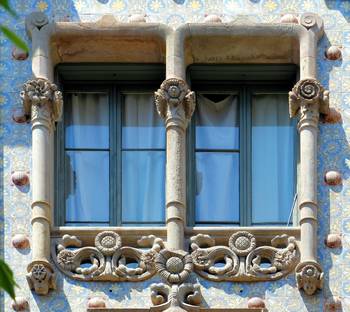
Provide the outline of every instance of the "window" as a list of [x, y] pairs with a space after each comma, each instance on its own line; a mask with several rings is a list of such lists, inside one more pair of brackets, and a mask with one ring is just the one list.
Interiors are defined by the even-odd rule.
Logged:
[[[293, 68], [289, 68], [291, 74], [278, 81], [276, 72], [269, 77], [269, 73], [274, 67], [265, 67], [265, 77], [258, 76], [259, 68], [255, 68], [255, 72], [247, 73], [242, 77], [243, 72], [232, 72], [228, 80], [211, 79], [207, 72], [207, 80], [200, 77], [199, 72], [203, 75], [211, 66], [193, 67], [189, 70], [192, 74], [192, 90], [196, 91], [197, 97], [196, 109], [189, 131], [189, 168], [188, 172], [189, 184], [193, 186], [188, 195], [189, 207], [189, 224], [194, 225], [292, 225], [292, 210], [295, 205], [296, 193], [296, 148], [297, 133], [295, 123], [289, 118], [288, 107], [288, 92], [292, 83]], [[216, 66], [218, 72], [228, 73], [230, 66]], [[253, 71], [253, 67], [246, 65], [246, 69]]]
[[[59, 206], [56, 222], [61, 225], [76, 226], [80, 225], [99, 226], [117, 225], [116, 226], [165, 224], [165, 130], [163, 122], [156, 111], [153, 98], [154, 86], [150, 81], [137, 82], [117, 81], [73, 81], [69, 80], [63, 84], [65, 97], [63, 120], [57, 132], [57, 166], [58, 190], [56, 198]], [[63, 73], [63, 81], [68, 75]], [[88, 77], [85, 72], [84, 79]]]

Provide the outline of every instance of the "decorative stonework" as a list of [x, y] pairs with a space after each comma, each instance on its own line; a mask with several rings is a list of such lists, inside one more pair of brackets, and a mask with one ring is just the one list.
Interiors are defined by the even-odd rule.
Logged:
[[164, 249], [156, 256], [155, 260], [155, 264], [158, 274], [166, 281], [171, 284], [179, 284], [184, 282], [188, 278], [190, 274], [193, 270], [193, 265], [191, 256], [187, 253], [183, 251], [179, 250], [176, 251], [172, 250]]
[[295, 117], [300, 111], [300, 120], [305, 120], [305, 119], [318, 121], [319, 114], [327, 114], [329, 111], [329, 91], [325, 90], [321, 85], [316, 79], [305, 79], [299, 81], [293, 88], [291, 92], [289, 92], [289, 107], [290, 117]]
[[307, 295], [313, 295], [317, 289], [322, 289], [323, 285], [323, 277], [324, 275], [320, 266], [318, 263], [309, 261], [310, 262], [304, 262], [299, 264], [296, 269], [296, 273], [297, 285], [299, 289], [302, 288]]
[[58, 90], [56, 85], [45, 79], [39, 78], [27, 81], [23, 86], [23, 90], [21, 93], [21, 97], [23, 101], [24, 111], [27, 116], [31, 116], [32, 121], [38, 118], [44, 119], [51, 123], [59, 120], [61, 116], [63, 104], [62, 94]]
[[30, 263], [27, 269], [28, 273], [26, 276], [29, 287], [33, 290], [39, 295], [46, 295], [50, 289], [56, 289], [55, 273], [54, 273], [53, 269], [50, 264], [44, 261], [34, 261]]
[[167, 126], [174, 125], [180, 126], [186, 128], [189, 120], [190, 120], [195, 108], [195, 92], [190, 91], [185, 81], [175, 78], [171, 78], [166, 80], [161, 84], [160, 88], [155, 93], [155, 102], [159, 115], [164, 119]]
[[[95, 239], [95, 247], [82, 247], [82, 243], [76, 236], [65, 235], [59, 240], [53, 243], [52, 249], [53, 259], [60, 270], [65, 274], [72, 278], [87, 281], [141, 281], [151, 278], [156, 272], [155, 263], [155, 259], [159, 251], [164, 248], [164, 244], [162, 240], [152, 235], [146, 237], [142, 237], [137, 243], [143, 247], [151, 247], [151, 249], [147, 250], [124, 246], [122, 246], [121, 239], [117, 233], [110, 231], [105, 231], [98, 234]], [[82, 267], [83, 263], [89, 263], [90, 267]], [[132, 268], [128, 265], [132, 263]], [[77, 249], [70, 250], [73, 247]]]
[[276, 280], [286, 275], [291, 272], [299, 261], [299, 255], [295, 239], [296, 238], [285, 235], [278, 236], [271, 240], [271, 246], [264, 246], [256, 247], [256, 238], [251, 234], [244, 231], [239, 231], [231, 236], [229, 240], [229, 247], [225, 246], [214, 246], [214, 240], [208, 235], [200, 234], [191, 238], [192, 255], [195, 272], [206, 279], [214, 281], [255, 281]]
[[169, 286], [163, 283], [157, 284], [151, 284], [151, 299], [153, 304], [157, 307], [157, 311], [199, 311], [199, 307], [202, 301], [202, 297], [200, 288], [200, 284], [186, 284]]

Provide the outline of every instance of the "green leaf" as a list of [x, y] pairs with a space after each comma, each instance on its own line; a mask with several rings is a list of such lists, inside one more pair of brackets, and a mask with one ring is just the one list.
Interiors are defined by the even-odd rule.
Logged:
[[10, 7], [8, 0], [0, 0], [0, 6], [2, 7], [9, 13], [14, 17], [17, 17], [17, 15], [15, 11]]
[[30, 52], [29, 51], [27, 44], [12, 31], [8, 28], [6, 26], [0, 25], [0, 29], [6, 37], [12, 41], [16, 46], [26, 52]]
[[0, 260], [0, 288], [4, 289], [11, 297], [13, 299], [15, 299], [15, 294], [14, 287], [17, 286], [13, 277], [13, 273], [7, 264], [1, 259]]

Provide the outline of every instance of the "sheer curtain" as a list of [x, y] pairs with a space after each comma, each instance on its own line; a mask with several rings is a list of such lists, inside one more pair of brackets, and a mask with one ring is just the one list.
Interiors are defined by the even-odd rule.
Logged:
[[295, 160], [295, 143], [294, 145], [295, 130], [289, 117], [288, 110], [288, 99], [286, 94], [261, 94], [253, 96], [252, 109], [252, 211], [253, 223], [275, 223], [286, 224], [292, 206], [295, 188], [294, 184]]
[[[239, 223], [239, 117], [237, 96], [233, 95], [198, 95], [196, 113], [196, 182], [195, 217], [196, 223]], [[215, 101], [210, 98], [219, 99]]]
[[109, 106], [107, 94], [99, 93], [77, 93], [69, 95], [69, 99], [65, 105], [65, 172], [66, 214], [66, 222], [71, 223], [87, 222], [92, 223], [100, 222], [109, 224]]
[[122, 134], [122, 222], [126, 224], [135, 223], [163, 223], [165, 218], [165, 126], [155, 109], [153, 94], [126, 94], [124, 98]]

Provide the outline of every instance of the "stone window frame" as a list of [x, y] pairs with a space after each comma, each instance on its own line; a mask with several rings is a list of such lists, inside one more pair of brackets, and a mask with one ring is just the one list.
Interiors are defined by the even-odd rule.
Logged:
[[[319, 115], [329, 113], [328, 94], [316, 79], [317, 44], [323, 33], [323, 22], [316, 14], [306, 13], [301, 16], [299, 24], [253, 24], [245, 21], [241, 23], [187, 23], [174, 30], [165, 25], [146, 23], [142, 20], [129, 23], [118, 23], [110, 16], [105, 16], [97, 23], [81, 23], [49, 22], [44, 13], [34, 12], [26, 20], [26, 27], [32, 41], [32, 69], [34, 78], [25, 84], [21, 93], [25, 114], [31, 116], [32, 128], [32, 261], [28, 266], [27, 278], [30, 288], [40, 295], [46, 295], [50, 289], [55, 289], [55, 268], [50, 262], [51, 253], [55, 263], [63, 273], [73, 278], [85, 280], [141, 281], [158, 273], [170, 286], [163, 284], [153, 284], [152, 293], [157, 295], [153, 302], [156, 306], [166, 305], [170, 292], [179, 294], [178, 304], [186, 310], [201, 303], [197, 296], [201, 289], [196, 285], [183, 283], [192, 271], [209, 280], [220, 281], [253, 281], [278, 279], [295, 269], [298, 286], [311, 296], [318, 288], [322, 288], [323, 272], [317, 261], [317, 167], [317, 140]], [[186, 68], [192, 61], [188, 49], [197, 38], [222, 38], [227, 41], [237, 38], [276, 38], [281, 41], [290, 37], [298, 43], [297, 52], [299, 57], [300, 79], [289, 94], [289, 105], [291, 118], [299, 114], [300, 149], [299, 200], [300, 226], [291, 228], [281, 227], [186, 227], [186, 201], [185, 138], [186, 128], [195, 108], [195, 95], [186, 84]], [[165, 122], [167, 136], [166, 199], [166, 227], [109, 228], [96, 228], [56, 227], [52, 225], [54, 182], [53, 132], [55, 122], [59, 120], [62, 110], [62, 95], [53, 82], [54, 64], [64, 60], [64, 53], [73, 59], [77, 51], [70, 47], [72, 35], [79, 44], [92, 37], [101, 36], [111, 43], [132, 39], [137, 43], [130, 49], [144, 49], [150, 41], [157, 55], [166, 65], [166, 79], [155, 93], [155, 102], [158, 112]], [[95, 272], [83, 272], [77, 269], [81, 260], [92, 256], [98, 258]], [[94, 58], [96, 52], [82, 49], [77, 54], [85, 61], [106, 61], [111, 55]], [[225, 264], [237, 273], [233, 278], [222, 271], [214, 268], [215, 260], [231, 259]], [[132, 50], [132, 57], [123, 51], [117, 56], [121, 62], [140, 61], [141, 52]], [[112, 272], [96, 277], [100, 263], [109, 263], [119, 275], [113, 276]], [[126, 256], [134, 259], [143, 267], [138, 271], [128, 269], [125, 262]], [[264, 271], [260, 265], [261, 257], [270, 259], [274, 264], [270, 272]], [[184, 248], [187, 236], [190, 240], [193, 252], [189, 255]], [[142, 247], [151, 247], [148, 253], [135, 248], [136, 242]], [[247, 265], [250, 271], [240, 274], [242, 269], [247, 270], [245, 262], [249, 258], [254, 261]], [[83, 246], [93, 245], [87, 255]], [[76, 254], [65, 247], [78, 247]], [[106, 54], [108, 49], [95, 45]], [[116, 260], [110, 258], [118, 253]], [[125, 276], [121, 277], [121, 269]]]

